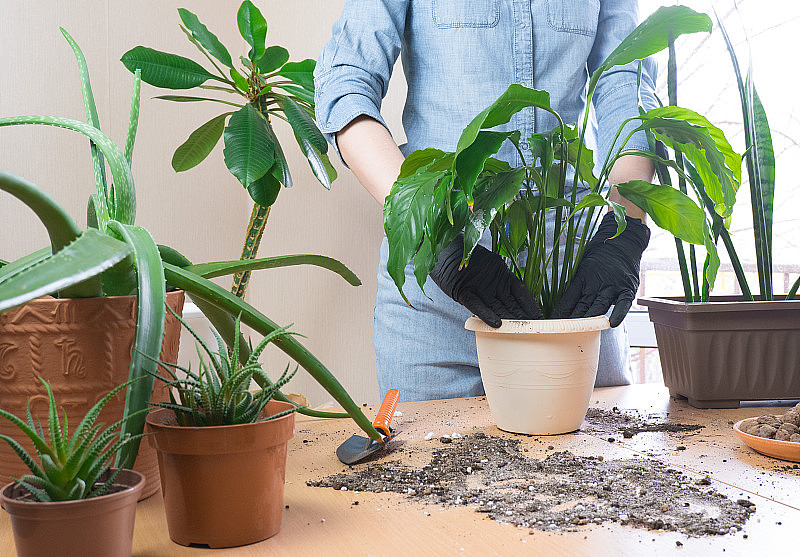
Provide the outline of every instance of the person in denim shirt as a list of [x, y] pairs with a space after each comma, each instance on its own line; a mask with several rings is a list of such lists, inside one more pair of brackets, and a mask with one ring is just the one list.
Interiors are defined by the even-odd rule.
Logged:
[[[452, 151], [465, 125], [514, 83], [549, 91], [552, 105], [567, 122], [577, 122], [584, 104], [583, 93], [591, 73], [638, 24], [637, 0], [346, 0], [342, 14], [320, 55], [315, 72], [317, 125], [366, 189], [382, 206], [407, 154], [427, 146]], [[374, 317], [378, 380], [381, 393], [398, 387], [405, 401], [483, 395], [473, 334], [463, 328], [471, 310], [455, 301], [429, 280], [424, 295], [416, 285], [410, 265], [406, 270], [407, 295], [413, 308], [404, 303], [386, 269], [388, 247], [385, 237], [382, 241]], [[641, 94], [637, 85], [637, 68], [634, 64], [612, 69], [600, 79], [592, 101], [596, 123], [596, 160], [608, 153], [620, 124], [627, 118], [638, 115], [639, 94], [651, 106], [653, 76], [645, 72]], [[612, 198], [626, 207], [630, 227], [616, 241], [616, 255], [601, 251], [583, 261], [578, 270], [590, 278], [626, 276], [630, 283], [616, 302], [621, 310], [612, 315], [612, 326], [625, 315], [638, 285], [638, 264], [648, 236], [642, 211], [612, 190]], [[603, 331], [596, 386], [630, 384], [627, 337], [623, 326]], [[408, 142], [398, 148], [379, 112], [397, 56], [401, 56], [408, 91], [402, 119]], [[526, 108], [499, 130], [519, 129], [523, 138], [555, 127], [555, 117], [539, 109]], [[628, 156], [618, 160], [609, 179], [611, 183], [653, 178], [652, 162], [642, 157]], [[507, 143], [497, 155], [513, 165], [520, 165], [519, 154]], [[607, 312], [608, 303], [599, 312], [590, 299], [578, 309], [567, 309], [564, 316], [585, 314], [589, 305], [595, 315]], [[588, 281], [574, 281], [573, 303], [597, 292], [586, 293]], [[647, 150], [647, 141], [641, 131], [633, 136], [625, 148]], [[436, 281], [452, 296], [454, 289], [446, 272]], [[592, 288], [608, 289], [607, 283]], [[487, 236], [480, 245], [490, 245]], [[530, 149], [522, 140], [522, 151]]]

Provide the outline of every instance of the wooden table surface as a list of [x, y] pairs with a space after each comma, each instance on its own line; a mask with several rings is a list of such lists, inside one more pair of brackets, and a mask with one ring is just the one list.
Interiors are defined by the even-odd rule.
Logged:
[[[583, 430], [573, 434], [545, 437], [517, 436], [535, 459], [557, 450], [569, 450], [579, 456], [604, 455], [605, 459], [643, 457], [655, 458], [696, 477], [710, 476], [713, 488], [733, 499], [750, 498], [758, 508], [738, 533], [721, 536], [690, 537], [674, 532], [652, 531], [611, 523], [581, 527], [579, 532], [549, 533], [501, 524], [469, 507], [445, 507], [420, 502], [396, 493], [359, 493], [307, 486], [305, 482], [345, 470], [334, 454], [336, 447], [358, 430], [350, 420], [321, 420], [298, 417], [294, 439], [290, 440], [282, 528], [278, 535], [255, 545], [222, 550], [182, 547], [169, 541], [160, 493], [138, 504], [133, 553], [137, 557], [229, 555], [240, 556], [325, 556], [532, 555], [571, 556], [664, 555], [707, 556], [714, 555], [781, 556], [797, 553], [800, 524], [800, 471], [789, 463], [760, 455], [740, 443], [730, 426], [736, 420], [769, 412], [782, 413], [781, 408], [743, 408], [728, 410], [698, 410], [670, 398], [663, 387], [651, 385], [595, 389], [591, 408], [633, 410], [669, 422], [704, 425], [704, 429], [689, 433], [644, 432], [625, 440], [620, 434], [613, 444], [608, 442], [608, 435]], [[395, 439], [421, 457], [442, 446], [437, 438], [446, 433], [470, 434], [480, 430], [491, 435], [510, 436], [493, 426], [487, 404], [481, 397], [416, 403], [400, 403], [394, 425], [401, 432]], [[13, 555], [13, 542], [8, 514], [0, 513], [0, 555]], [[426, 433], [433, 431], [435, 437], [426, 441]], [[375, 407], [364, 409], [373, 417]]]

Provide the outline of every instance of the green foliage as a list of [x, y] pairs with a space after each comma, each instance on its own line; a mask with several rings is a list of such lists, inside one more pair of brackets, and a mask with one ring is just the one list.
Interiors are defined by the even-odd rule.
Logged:
[[[279, 338], [292, 334], [285, 327], [279, 328], [265, 336], [254, 349], [250, 344], [249, 355], [244, 363], [239, 363], [241, 316], [237, 317], [234, 326], [234, 340], [231, 346], [226, 346], [219, 334], [213, 331], [217, 341], [218, 352], [213, 352], [202, 338], [179, 316], [173, 313], [196, 340], [196, 348], [199, 359], [199, 370], [195, 373], [191, 369], [161, 361], [159, 363], [171, 379], [155, 376], [169, 385], [171, 402], [154, 404], [174, 411], [178, 424], [182, 426], [212, 426], [242, 424], [274, 419], [295, 411], [294, 408], [269, 416], [262, 415], [267, 404], [294, 375], [297, 368], [289, 374], [289, 366], [275, 382], [271, 381], [257, 360], [268, 344]], [[250, 385], [254, 378], [260, 379], [259, 383], [266, 386], [254, 394], [250, 392]]]
[[[143, 434], [133, 435], [119, 431], [125, 422], [137, 416], [133, 413], [106, 427], [96, 421], [103, 407], [119, 392], [132, 384], [131, 380], [117, 387], [107, 394], [90, 409], [70, 436], [65, 412], [62, 423], [51, 386], [43, 378], [39, 378], [47, 392], [49, 403], [47, 436], [44, 432], [41, 422], [33, 419], [28, 401], [26, 421], [0, 408], [0, 417], [8, 420], [33, 442], [37, 458], [32, 457], [16, 439], [6, 435], [0, 435], [25, 464], [31, 472], [16, 480], [17, 484], [23, 487], [38, 501], [47, 502], [85, 499], [106, 494], [116, 479], [119, 470], [109, 471], [112, 459], [124, 448], [138, 440]], [[142, 414], [148, 410], [143, 409], [137, 414]]]
[[[587, 106], [580, 132], [577, 124], [567, 124], [551, 106], [549, 93], [513, 84], [492, 104], [475, 117], [463, 130], [454, 153], [427, 148], [408, 155], [384, 207], [384, 225], [389, 243], [388, 271], [403, 295], [404, 269], [413, 258], [415, 275], [421, 288], [441, 251], [459, 232], [464, 234], [463, 266], [468, 264], [471, 252], [487, 229], [491, 232], [494, 251], [506, 257], [513, 272], [525, 283], [548, 316], [567, 288], [600, 217], [594, 209], [605, 206], [614, 212], [620, 234], [626, 225], [624, 208], [608, 199], [607, 179], [612, 165], [622, 156], [639, 155], [665, 162], [653, 153], [625, 149], [629, 136], [615, 143], [617, 147], [600, 166], [599, 178], [594, 176], [593, 154], [583, 143], [589, 115]], [[716, 178], [705, 181], [681, 174], [716, 207], [722, 217], [729, 215], [740, 180], [738, 169], [741, 157], [734, 153], [722, 132], [697, 113], [669, 106], [640, 115], [637, 131], [645, 131], [667, 144], [681, 148], [700, 176]], [[669, 187], [634, 181], [618, 185], [620, 193], [651, 216], [653, 222], [677, 237], [706, 247], [710, 259], [705, 268], [707, 281], [712, 285], [719, 264], [709, 222], [703, 209], [683, 192]], [[654, 54], [668, 45], [670, 36], [710, 31], [710, 19], [683, 6], [660, 8], [627, 37], [592, 76], [587, 93], [590, 99], [600, 76], [609, 69]], [[531, 151], [527, 157], [520, 148], [520, 132], [489, 131], [494, 127], [508, 123], [516, 112], [531, 106], [555, 115], [557, 127], [526, 139]], [[515, 146], [522, 163], [517, 169], [492, 158], [507, 141]], [[575, 186], [567, 196], [566, 179], [572, 169], [576, 185], [586, 185], [591, 191], [578, 203]], [[549, 212], [554, 212], [555, 231], [548, 232], [544, 220]], [[552, 249], [544, 248], [552, 238]]]
[[[0, 190], [9, 193], [31, 209], [48, 231], [51, 245], [14, 261], [4, 261], [0, 268], [0, 312], [22, 305], [38, 296], [91, 297], [130, 294], [137, 295], [136, 327], [129, 376], [132, 383], [127, 390], [122, 435], [131, 440], [121, 447], [117, 465], [122, 468], [131, 467], [138, 451], [139, 437], [144, 424], [143, 410], [148, 406], [164, 330], [166, 289], [183, 289], [195, 300], [217, 329], [233, 343], [233, 316], [243, 314], [247, 325], [267, 336], [280, 327], [251, 306], [190, 269], [191, 263], [176, 250], [158, 245], [147, 230], [134, 224], [136, 202], [135, 187], [130, 165], [138, 113], [138, 69], [134, 75], [134, 92], [125, 153], [94, 124], [96, 113], [84, 59], [76, 43], [64, 32], [78, 58], [85, 106], [89, 123], [51, 116], [0, 117], [0, 126], [34, 124], [60, 127], [81, 133], [91, 140], [93, 166], [103, 160], [112, 181], [108, 184], [106, 174], [95, 169], [96, 189], [89, 202], [89, 227], [82, 231], [66, 211], [38, 187], [14, 175], [0, 172]], [[302, 408], [307, 414], [342, 417], [350, 415], [371, 438], [380, 439], [380, 435], [330, 371], [295, 339], [279, 335], [272, 338], [276, 345], [310, 373], [341, 405], [347, 414], [321, 413]], [[212, 276], [299, 263], [312, 263], [334, 271], [352, 284], [360, 282], [350, 270], [336, 260], [308, 255], [292, 259], [244, 262], [232, 261], [209, 263], [203, 270]], [[243, 345], [239, 354], [246, 362], [249, 348]], [[267, 385], [265, 378], [256, 373], [253, 378]], [[247, 110], [265, 122], [249, 104]], [[277, 398], [286, 399], [278, 390]]]

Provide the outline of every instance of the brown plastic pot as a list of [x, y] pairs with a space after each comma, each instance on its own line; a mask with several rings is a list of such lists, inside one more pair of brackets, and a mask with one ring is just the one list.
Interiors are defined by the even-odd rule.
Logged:
[[[176, 424], [174, 413], [166, 408], [150, 411], [147, 420], [149, 441], [157, 450], [166, 517], [170, 538], [180, 545], [206, 545], [212, 548], [240, 546], [263, 540], [279, 532], [282, 516], [287, 442], [293, 436], [294, 414], [267, 421], [229, 426], [181, 427]], [[271, 415], [293, 407], [288, 402], [270, 401], [263, 415]]]
[[[127, 381], [135, 329], [135, 296], [73, 299], [40, 298], [0, 315], [0, 408], [25, 417], [26, 403], [30, 400], [32, 414], [46, 424], [49, 400], [39, 377], [46, 379], [52, 387], [57, 401], [65, 410], [70, 424], [77, 424], [94, 404], [115, 387]], [[141, 493], [142, 498], [150, 496], [160, 488], [156, 452], [146, 443], [141, 443], [139, 455], [133, 467], [145, 476], [146, 484]], [[9, 446], [3, 442], [0, 446], [0, 486], [29, 471]], [[177, 361], [180, 338], [180, 322], [167, 312], [161, 359], [173, 363]], [[109, 402], [100, 415], [99, 421], [109, 424], [121, 419], [124, 409], [124, 393], [120, 393]], [[181, 316], [184, 300], [184, 291], [167, 292], [167, 304]], [[16, 427], [6, 420], [0, 420], [0, 434], [18, 437]], [[152, 401], [168, 401], [167, 391], [161, 382], [157, 382]], [[34, 451], [31, 441], [24, 437], [21, 444], [30, 452]]]
[[654, 326], [665, 385], [673, 396], [685, 397], [692, 406], [699, 408], [736, 408], [743, 401], [800, 399], [800, 300], [760, 301], [743, 301], [741, 296], [718, 296], [707, 302], [685, 303], [682, 297], [666, 298], [640, 298], [639, 303], [648, 307], [650, 319]]
[[132, 553], [132, 543], [137, 500], [145, 484], [143, 474], [130, 470], [121, 470], [114, 485], [121, 490], [104, 496], [81, 500], [46, 503], [19, 499], [28, 492], [12, 483], [5, 486], [0, 493], [1, 505], [10, 515], [15, 544], [18, 557], [39, 557], [47, 555], [57, 555], [61, 557], [129, 557]]

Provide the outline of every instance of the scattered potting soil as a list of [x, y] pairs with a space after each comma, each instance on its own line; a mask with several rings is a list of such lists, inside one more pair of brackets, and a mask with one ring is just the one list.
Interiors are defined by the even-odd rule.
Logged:
[[477, 433], [451, 439], [432, 453], [430, 462], [420, 468], [397, 462], [375, 462], [307, 484], [316, 487], [329, 487], [339, 490], [400, 493], [420, 502], [445, 506], [469, 506], [497, 521], [543, 531], [575, 531], [582, 525], [612, 522], [653, 530], [677, 531], [691, 536], [732, 533], [739, 530], [756, 507], [747, 499], [734, 501], [710, 487], [711, 481], [707, 477], [696, 480], [653, 459], [606, 459], [602, 456], [577, 456], [568, 451], [554, 452], [542, 459], [529, 458], [519, 440]]
[[611, 411], [594, 408], [589, 408], [586, 415], [586, 421], [588, 425], [584, 430], [591, 433], [621, 433], [624, 438], [631, 438], [638, 433], [649, 432], [669, 432], [673, 433], [697, 431], [705, 427], [701, 425], [664, 422], [656, 419], [643, 417], [636, 412], [622, 411], [615, 407]]
[[754, 436], [785, 441], [800, 443], [800, 403], [781, 415], [766, 414], [756, 418], [744, 420], [740, 427], [741, 431]]

